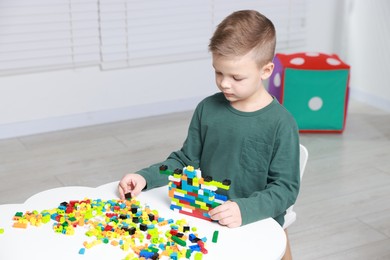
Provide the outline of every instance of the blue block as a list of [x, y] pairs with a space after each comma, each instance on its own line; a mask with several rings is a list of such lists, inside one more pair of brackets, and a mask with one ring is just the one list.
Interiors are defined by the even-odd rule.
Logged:
[[173, 252], [173, 254], [172, 252], [170, 256], [171, 260], [178, 260], [178, 256], [177, 252]]
[[189, 178], [195, 178], [196, 176], [196, 171], [191, 172], [186, 169], [185, 168], [184, 172], [187, 176]]
[[147, 224], [148, 231], [150, 229], [154, 229], [155, 227], [155, 225], [153, 224], [149, 224], [148, 226]]
[[227, 196], [219, 194], [215, 194], [215, 199], [218, 199], [223, 201], [227, 201], [228, 200]]
[[190, 242], [195, 243], [196, 243], [195, 239], [198, 238], [194, 235], [196, 234], [191, 233], [189, 236], [189, 238]]
[[177, 209], [181, 210], [183, 208], [181, 207], [180, 206], [171, 204], [170, 207], [171, 210]]
[[195, 197], [187, 194], [185, 196], [186, 200], [192, 203], [196, 202], [195, 201]]
[[197, 244], [189, 246], [190, 250], [193, 251], [199, 251], [197, 252], [201, 251], [201, 249], [199, 245]]
[[154, 252], [150, 252], [145, 250], [141, 250], [140, 253], [140, 255], [138, 256], [143, 257], [147, 259], [151, 259], [153, 258], [155, 254]]
[[202, 216], [208, 217], [206, 218], [210, 218], [210, 215], [206, 212], [202, 214], [204, 215]]

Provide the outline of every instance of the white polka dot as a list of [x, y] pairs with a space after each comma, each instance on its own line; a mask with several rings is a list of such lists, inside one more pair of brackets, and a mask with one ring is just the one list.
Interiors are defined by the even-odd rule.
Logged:
[[311, 110], [316, 111], [317, 111], [322, 108], [323, 104], [323, 100], [319, 97], [312, 97], [309, 101], [308, 105]]
[[317, 52], [306, 52], [305, 55], [311, 57], [318, 57], [320, 54]]
[[296, 58], [295, 58], [291, 60], [290, 59], [290, 63], [296, 65], [300, 65], [304, 64], [305, 61], [304, 58], [298, 57]]
[[327, 58], [326, 62], [330, 65], [335, 66], [340, 65], [341, 63], [340, 61], [334, 58]]
[[277, 73], [276, 73], [273, 79], [273, 83], [275, 87], [280, 87], [281, 83], [281, 77], [279, 72]]

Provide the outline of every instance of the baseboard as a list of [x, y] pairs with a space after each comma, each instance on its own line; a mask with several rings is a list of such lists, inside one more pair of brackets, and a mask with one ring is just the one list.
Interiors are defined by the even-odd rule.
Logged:
[[194, 97], [192, 98], [170, 101], [133, 106], [122, 108], [72, 115], [22, 122], [0, 125], [0, 139], [14, 138], [24, 136], [44, 133], [82, 127], [116, 122], [146, 117], [193, 110], [203, 97]]
[[352, 87], [349, 89], [351, 90], [350, 97], [356, 100], [385, 111], [390, 112], [390, 100], [384, 98], [380, 96], [369, 93]]

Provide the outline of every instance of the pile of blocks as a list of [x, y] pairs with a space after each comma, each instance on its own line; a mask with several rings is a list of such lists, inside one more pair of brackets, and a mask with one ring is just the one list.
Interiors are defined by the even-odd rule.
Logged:
[[169, 175], [169, 196], [171, 199], [171, 203], [170, 208], [181, 213], [203, 219], [211, 221], [208, 211], [222, 204], [227, 201], [227, 196], [215, 193], [219, 189], [229, 190], [231, 181], [227, 179], [222, 182], [215, 181], [209, 176], [203, 178], [200, 170], [190, 166], [185, 167], [182, 169], [177, 169], [173, 171], [169, 170], [166, 165], [161, 165], [160, 170], [161, 174]]
[[[87, 198], [81, 201], [75, 200], [67, 202], [63, 202], [56, 208], [40, 211], [16, 212], [13, 218], [14, 223], [13, 228], [25, 228], [29, 225], [38, 227], [42, 225], [54, 221], [53, 228], [55, 233], [67, 235], [73, 235], [77, 227], [86, 227], [85, 235], [93, 240], [83, 242], [83, 247], [79, 250], [79, 254], [85, 254], [86, 250], [100, 244], [110, 244], [119, 248], [125, 251], [131, 251], [125, 256], [124, 260], [142, 259], [193, 259], [197, 260], [202, 259], [203, 254], [207, 254], [206, 244], [207, 238], [198, 236], [196, 227], [191, 227], [185, 219], [175, 221], [172, 219], [165, 219], [159, 215], [158, 211], [150, 209], [148, 206], [142, 206], [139, 201], [133, 198], [125, 200], [92, 200]], [[214, 231], [213, 240], [214, 244], [217, 239], [218, 233]]]
[[275, 68], [270, 78], [268, 88], [270, 94], [277, 98], [282, 105], [293, 115], [297, 122], [300, 132], [328, 133], [330, 132], [339, 133], [343, 132], [345, 125], [347, 110], [349, 90], [349, 84], [350, 66], [344, 62], [335, 54], [331, 55], [313, 52], [286, 54], [277, 53], [274, 59]]

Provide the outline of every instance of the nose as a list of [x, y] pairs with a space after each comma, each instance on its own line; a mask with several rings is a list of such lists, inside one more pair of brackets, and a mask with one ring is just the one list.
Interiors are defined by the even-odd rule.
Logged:
[[223, 77], [220, 82], [220, 85], [221, 89], [225, 90], [230, 88], [230, 84], [229, 80], [225, 77]]

